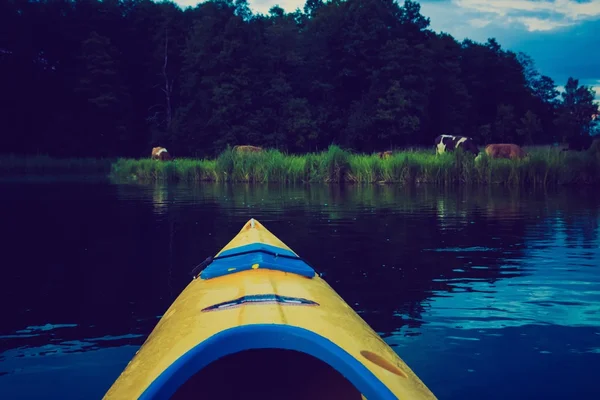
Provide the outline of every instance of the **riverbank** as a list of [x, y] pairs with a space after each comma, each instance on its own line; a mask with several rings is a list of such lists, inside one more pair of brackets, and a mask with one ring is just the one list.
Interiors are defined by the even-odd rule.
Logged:
[[135, 181], [142, 182], [222, 182], [335, 183], [339, 182], [358, 183], [392, 183], [475, 184], [536, 185], [589, 184], [600, 184], [600, 149], [593, 148], [586, 152], [562, 152], [557, 147], [534, 147], [526, 148], [530, 155], [528, 159], [519, 160], [489, 159], [484, 153], [480, 160], [459, 152], [437, 156], [432, 150], [419, 150], [399, 152], [388, 158], [380, 159], [377, 155], [355, 154], [332, 145], [326, 152], [298, 155], [288, 155], [275, 150], [268, 150], [261, 153], [238, 154], [228, 149], [214, 159], [189, 159], [183, 158], [167, 162], [160, 162], [148, 159], [118, 159], [114, 160], [82, 159], [56, 159], [40, 156], [23, 158], [17, 157], [0, 157], [0, 175], [25, 174], [58, 174], [65, 173], [88, 174], [104, 173], [112, 179], [119, 182]]
[[117, 180], [170, 181], [261, 182], [299, 183], [322, 182], [377, 183], [493, 184], [522, 185], [575, 184], [600, 183], [600, 153], [596, 149], [586, 152], [561, 152], [559, 148], [549, 147], [529, 148], [530, 158], [522, 160], [490, 159], [484, 154], [477, 163], [473, 157], [459, 152], [437, 156], [432, 150], [422, 150], [399, 152], [386, 159], [381, 159], [376, 155], [354, 154], [332, 145], [326, 152], [298, 155], [286, 155], [276, 150], [268, 150], [261, 153], [236, 154], [229, 149], [213, 160], [178, 159], [172, 162], [158, 162], [147, 159], [140, 160], [120, 159], [113, 166], [111, 173]]

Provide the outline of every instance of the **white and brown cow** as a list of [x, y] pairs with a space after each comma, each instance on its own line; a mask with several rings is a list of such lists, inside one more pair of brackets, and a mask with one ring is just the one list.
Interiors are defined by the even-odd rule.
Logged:
[[151, 159], [154, 160], [160, 160], [164, 161], [171, 160], [172, 158], [165, 147], [154, 147], [152, 148]]
[[479, 153], [479, 150], [477, 146], [474, 142], [472, 138], [462, 136], [444, 135], [440, 135], [435, 138], [436, 154], [442, 154], [448, 151], [450, 152], [460, 147], [463, 151], [473, 153], [476, 157]]

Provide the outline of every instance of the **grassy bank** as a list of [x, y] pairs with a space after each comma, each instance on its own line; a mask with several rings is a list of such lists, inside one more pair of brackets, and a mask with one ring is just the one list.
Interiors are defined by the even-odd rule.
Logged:
[[118, 180], [131, 179], [143, 181], [178, 181], [253, 182], [321, 182], [388, 183], [485, 184], [496, 183], [512, 185], [587, 184], [600, 183], [600, 149], [595, 148], [585, 152], [561, 152], [559, 148], [546, 147], [528, 148], [531, 157], [521, 160], [493, 160], [484, 155], [477, 162], [472, 156], [459, 152], [437, 156], [430, 150], [400, 152], [387, 159], [381, 159], [376, 155], [354, 154], [332, 145], [326, 152], [301, 155], [286, 155], [276, 150], [269, 150], [262, 153], [240, 154], [227, 150], [214, 160], [179, 159], [172, 162], [157, 162], [150, 160], [119, 159], [112, 167], [111, 175]]
[[317, 182], [386, 183], [485, 184], [528, 185], [582, 184], [600, 184], [600, 148], [596, 146], [586, 152], [561, 152], [559, 148], [548, 147], [526, 148], [531, 157], [521, 160], [493, 160], [484, 155], [477, 161], [470, 155], [459, 152], [437, 156], [431, 149], [400, 152], [387, 159], [380, 159], [377, 155], [355, 154], [332, 145], [326, 152], [298, 155], [287, 155], [276, 150], [270, 150], [260, 153], [237, 154], [228, 149], [215, 159], [178, 159], [168, 162], [161, 162], [145, 159], [96, 160], [92, 159], [72, 160], [58, 160], [45, 157], [22, 158], [14, 157], [0, 158], [0, 174], [35, 173], [105, 173], [117, 181], [155, 182], [159, 181], [180, 182], [270, 182], [288, 183]]

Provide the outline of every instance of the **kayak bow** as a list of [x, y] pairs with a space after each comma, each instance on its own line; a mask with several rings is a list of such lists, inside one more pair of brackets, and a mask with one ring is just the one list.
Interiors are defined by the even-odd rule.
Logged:
[[251, 219], [231, 241], [212, 259], [207, 260], [205, 268], [190, 282], [165, 313], [147, 339], [105, 395], [104, 399], [161, 399], [240, 398], [281, 399], [436, 399], [433, 394], [401, 359], [379, 336], [316, 272], [313, 268], [256, 220]]

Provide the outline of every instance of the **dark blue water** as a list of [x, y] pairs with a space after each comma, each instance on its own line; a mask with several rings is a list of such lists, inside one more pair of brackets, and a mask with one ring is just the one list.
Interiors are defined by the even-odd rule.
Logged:
[[52, 181], [0, 182], [0, 224], [3, 228], [0, 304], [0, 399], [101, 399], [163, 313], [189, 280], [189, 271], [198, 263], [224, 246], [250, 217], [256, 218], [321, 271], [336, 291], [388, 342], [440, 399], [501, 399], [600, 398], [597, 373], [600, 362], [600, 191], [568, 188], [560, 191], [510, 191], [502, 188], [461, 190], [383, 186], [301, 186], [291, 187], [242, 185], [162, 186], [114, 185], [100, 182]]

